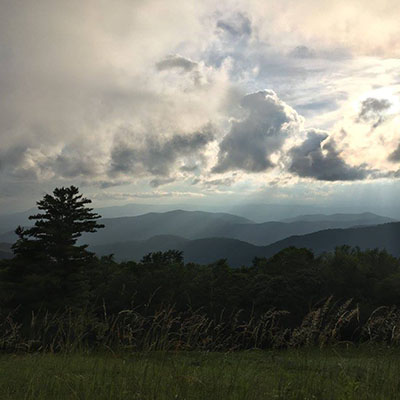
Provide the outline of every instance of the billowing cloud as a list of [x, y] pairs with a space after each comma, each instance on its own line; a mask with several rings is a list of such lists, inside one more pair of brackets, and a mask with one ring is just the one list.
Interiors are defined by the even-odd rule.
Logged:
[[366, 179], [370, 172], [364, 165], [354, 167], [347, 164], [341, 157], [333, 141], [328, 140], [328, 134], [314, 130], [310, 130], [305, 141], [298, 146], [292, 148], [290, 151], [291, 164], [289, 168], [290, 172], [299, 176], [325, 181], [350, 181]]
[[244, 97], [241, 103], [242, 108], [246, 111], [247, 115], [243, 120], [233, 122], [230, 130], [221, 142], [219, 146], [218, 161], [213, 170], [214, 173], [221, 173], [232, 170], [242, 170], [248, 172], [262, 172], [274, 166], [274, 162], [271, 159], [271, 155], [280, 150], [285, 141], [293, 130], [298, 128], [302, 118], [297, 114], [295, 110], [279, 99], [275, 92], [271, 90], [265, 90], [250, 94]]

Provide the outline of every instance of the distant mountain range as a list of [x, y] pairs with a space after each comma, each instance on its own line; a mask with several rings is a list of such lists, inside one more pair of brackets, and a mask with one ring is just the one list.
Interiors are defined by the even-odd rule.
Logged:
[[346, 245], [354, 247], [357, 246], [363, 249], [374, 249], [376, 248], [385, 249], [391, 254], [400, 258], [400, 222], [388, 223], [380, 225], [343, 229], [330, 229], [299, 236], [293, 236], [279, 241], [267, 247], [273, 254], [287, 247], [292, 246], [312, 249], [315, 253], [319, 254], [326, 251], [332, 251], [336, 246]]
[[158, 235], [170, 235], [183, 237], [187, 239], [199, 239], [215, 237], [236, 239], [257, 245], [267, 245], [290, 236], [306, 234], [329, 228], [344, 228], [367, 225], [375, 225], [393, 221], [389, 218], [371, 214], [350, 214], [347, 221], [344, 214], [339, 218], [330, 218], [330, 216], [323, 216], [323, 220], [284, 222], [276, 222], [255, 223], [245, 218], [230, 214], [176, 210], [164, 213], [151, 213], [135, 217], [126, 217], [107, 219], [100, 221], [106, 226], [95, 234], [85, 235], [81, 241], [93, 245], [100, 245], [123, 241], [132, 241], [145, 240]]
[[12, 255], [11, 245], [8, 243], [0, 243], [0, 259], [5, 259], [12, 258], [13, 253]]
[[185, 239], [181, 237], [168, 235], [160, 235], [144, 241], [134, 241], [89, 247], [89, 250], [93, 251], [100, 256], [105, 255], [114, 254], [116, 260], [121, 261], [133, 260], [138, 262], [145, 255], [151, 252], [160, 251], [165, 251], [171, 249], [183, 251], [185, 262], [193, 262], [203, 264], [208, 264], [216, 261], [220, 259], [226, 259], [231, 266], [236, 267], [243, 265], [250, 265], [252, 260], [256, 256], [270, 256], [265, 247], [257, 246], [239, 240], [226, 238], [210, 238], [191, 240]]
[[270, 257], [285, 248], [292, 246], [311, 249], [316, 255], [326, 251], [333, 251], [335, 247], [344, 245], [357, 246], [363, 249], [372, 249], [376, 248], [385, 249], [394, 256], [400, 257], [400, 223], [388, 223], [383, 225], [343, 229], [330, 229], [300, 236], [293, 236], [267, 246], [257, 246], [239, 240], [226, 238], [210, 238], [190, 240], [175, 236], [161, 235], [142, 241], [131, 241], [91, 247], [91, 250], [100, 255], [114, 254], [117, 260], [134, 260], [139, 261], [146, 253], [174, 249], [184, 251], [185, 262], [193, 262], [205, 264], [210, 263], [225, 257], [232, 266], [250, 265], [254, 257]]
[[305, 222], [342, 222], [351, 224], [356, 225], [374, 225], [392, 222], [394, 222], [397, 220], [387, 217], [380, 216], [373, 213], [367, 212], [355, 214], [343, 213], [337, 213], [328, 215], [326, 214], [317, 214], [301, 215], [291, 218], [286, 218], [281, 221], [289, 223], [302, 221]]
[[[96, 208], [94, 210], [104, 218], [116, 218], [142, 215], [148, 213], [162, 213], [170, 211], [179, 210], [194, 211], [199, 210], [212, 213], [227, 213], [245, 218], [258, 223], [263, 223], [268, 221], [294, 222], [299, 221], [320, 221], [335, 220], [336, 217], [342, 216], [344, 220], [349, 221], [351, 214], [356, 218], [366, 219], [368, 213], [360, 214], [357, 207], [349, 208], [334, 208], [326, 206], [286, 204], [264, 204], [256, 203], [208, 205], [209, 204], [144, 204], [133, 203], [125, 205]], [[33, 208], [29, 210], [17, 213], [0, 215], [0, 234], [15, 230], [18, 225], [25, 226], [32, 225], [27, 217], [38, 212], [37, 208]], [[399, 209], [388, 208], [386, 213], [384, 208], [379, 211], [374, 211], [377, 214], [389, 215], [400, 219], [400, 206]], [[378, 223], [389, 222], [391, 221], [381, 221]], [[373, 218], [375, 214], [370, 214]], [[343, 214], [336, 214], [339, 212]]]
[[[255, 256], [269, 257], [284, 248], [291, 246], [310, 248], [317, 253], [333, 250], [337, 246], [344, 244], [364, 248], [385, 248], [392, 254], [400, 256], [400, 223], [394, 222], [389, 218], [369, 213], [356, 214], [306, 215], [288, 219], [284, 222], [275, 221], [262, 223], [256, 223], [248, 219], [227, 213], [215, 213], [196, 211], [175, 210], [161, 213], [150, 213], [139, 216], [101, 219], [106, 227], [93, 234], [86, 234], [80, 242], [89, 244], [91, 249], [100, 255], [104, 255], [114, 253], [118, 260], [139, 260], [149, 252], [175, 249], [184, 251], [186, 261], [209, 263], [221, 258], [227, 258], [232, 266], [249, 265]], [[0, 258], [9, 258], [11, 254], [10, 245], [17, 238], [13, 232], [0, 234]]]

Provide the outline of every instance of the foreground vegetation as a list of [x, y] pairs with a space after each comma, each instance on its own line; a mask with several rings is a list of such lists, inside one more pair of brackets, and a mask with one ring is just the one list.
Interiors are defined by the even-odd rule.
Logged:
[[263, 399], [342, 400], [386, 400], [397, 399], [400, 391], [400, 364], [399, 351], [381, 348], [348, 348], [338, 347], [321, 350], [310, 349], [283, 351], [256, 351], [231, 353], [185, 352], [117, 353], [5, 355], [0, 356], [0, 390], [2, 400], [21, 399], [43, 400], [48, 399], [137, 399], [143, 400], [152, 399], [163, 400], [178, 399], [259, 400]]

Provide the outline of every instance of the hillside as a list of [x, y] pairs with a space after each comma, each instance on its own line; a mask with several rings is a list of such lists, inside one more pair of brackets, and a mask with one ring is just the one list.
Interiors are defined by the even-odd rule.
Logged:
[[[229, 263], [233, 266], [250, 265], [254, 257], [269, 257], [283, 249], [291, 246], [308, 248], [319, 254], [325, 251], [332, 251], [335, 247], [343, 245], [358, 246], [362, 249], [384, 248], [390, 253], [396, 256], [400, 256], [400, 247], [399, 243], [400, 233], [400, 223], [389, 223], [377, 226], [340, 229], [328, 229], [304, 235], [292, 236], [267, 246], [257, 246], [247, 242], [230, 238], [213, 237], [209, 238], [190, 240], [175, 235], [159, 235], [145, 240], [131, 241], [127, 240], [95, 246], [90, 246], [90, 249], [100, 255], [114, 254], [117, 260], [139, 260], [147, 253], [157, 251], [165, 251], [169, 249], [176, 249], [184, 252], [186, 262], [210, 263], [222, 258], [227, 258]], [[9, 258], [11, 254], [8, 244], [1, 243], [0, 248], [0, 258]]]
[[[157, 235], [170, 235], [183, 237], [189, 239], [198, 239], [216, 237], [236, 239], [260, 246], [267, 245], [294, 235], [301, 235], [332, 228], [346, 228], [374, 223], [379, 224], [381, 220], [386, 222], [386, 218], [377, 216], [372, 219], [371, 214], [363, 214], [357, 215], [357, 220], [353, 214], [347, 220], [345, 214], [336, 220], [295, 221], [289, 223], [276, 221], [261, 223], [255, 223], [247, 219], [231, 214], [176, 210], [163, 213], [150, 213], [139, 216], [103, 219], [100, 221], [105, 224], [105, 229], [101, 229], [94, 235], [90, 234], [83, 237], [82, 242], [94, 245], [101, 245], [112, 243], [130, 241], [145, 240]], [[7, 236], [3, 236], [2, 241], [13, 241]]]
[[377, 226], [345, 229], [330, 229], [300, 236], [293, 236], [267, 246], [257, 246], [240, 240], [225, 238], [210, 238], [190, 240], [175, 236], [159, 236], [143, 241], [130, 241], [100, 246], [94, 246], [90, 249], [100, 255], [114, 254], [117, 260], [132, 260], [139, 261], [146, 253], [174, 249], [184, 251], [185, 262], [211, 263], [221, 258], [226, 258], [231, 266], [250, 265], [254, 257], [270, 257], [285, 248], [292, 246], [300, 248], [308, 248], [319, 254], [325, 251], [332, 251], [335, 247], [343, 245], [357, 246], [363, 249], [381, 248], [396, 256], [400, 256], [399, 240], [400, 236], [400, 223], [390, 223]]
[[364, 212], [366, 213], [352, 214], [339, 213], [333, 214], [315, 214], [301, 215], [291, 218], [287, 218], [282, 220], [282, 222], [290, 223], [295, 222], [303, 221], [312, 222], [323, 222], [321, 221], [330, 222], [347, 222], [353, 226], [360, 225], [375, 225], [387, 223], [392, 222], [396, 222], [395, 219], [374, 214], [375, 213]]
[[206, 264], [214, 262], [219, 259], [226, 258], [230, 266], [237, 267], [243, 265], [250, 265], [252, 260], [256, 256], [270, 255], [266, 251], [265, 247], [256, 246], [239, 240], [224, 238], [209, 238], [193, 240], [189, 240], [175, 236], [168, 236], [162, 235], [143, 241], [133, 241], [108, 245], [96, 246], [91, 247], [90, 250], [96, 252], [99, 256], [113, 253], [117, 261], [125, 261], [130, 260], [139, 261], [142, 257], [150, 252], [161, 251], [165, 251], [171, 249], [183, 251], [184, 253], [185, 262], [192, 262], [202, 264]]
[[357, 246], [363, 249], [372, 249], [376, 248], [385, 249], [394, 256], [400, 257], [400, 223], [388, 223], [383, 225], [343, 229], [330, 229], [300, 236], [293, 236], [277, 242], [267, 247], [270, 252], [274, 253], [290, 246], [311, 248], [316, 254], [332, 250], [336, 247], [342, 245]]
[[[112, 218], [102, 218], [101, 222], [106, 226], [94, 235], [90, 234], [84, 236], [79, 242], [97, 245], [127, 241], [145, 240], [158, 235], [170, 235], [184, 237], [188, 239], [196, 239], [214, 237], [220, 237], [237, 239], [260, 246], [267, 245], [294, 235], [302, 235], [326, 229], [347, 228], [368, 225], [376, 225], [394, 221], [389, 218], [370, 213], [354, 214], [312, 214], [302, 215], [281, 221], [275, 221], [256, 223], [251, 220], [232, 214], [201, 211], [193, 211], [175, 210], [164, 212], [153, 212], [135, 216]], [[26, 217], [35, 210], [6, 216], [0, 216], [0, 242], [13, 243], [17, 238], [14, 232], [15, 227], [19, 224], [31, 224]], [[109, 215], [117, 212], [126, 213], [143, 210], [149, 207], [145, 205], [128, 205], [120, 207], [111, 207], [102, 209]]]
[[211, 236], [210, 233], [221, 230], [228, 230], [231, 226], [239, 224], [252, 224], [253, 222], [247, 219], [233, 215], [224, 213], [211, 213], [199, 211], [189, 211], [177, 210], [163, 213], [150, 213], [134, 217], [125, 217], [100, 220], [106, 226], [95, 234], [90, 234], [86, 235], [82, 238], [82, 242], [94, 245], [113, 243], [121, 241], [136, 240], [144, 240], [157, 235], [170, 235], [181, 236], [190, 239]]
[[0, 234], [2, 234], [10, 231], [14, 231], [18, 225], [27, 226], [33, 224], [29, 220], [29, 216], [38, 212], [37, 208], [32, 208], [32, 209], [25, 211], [17, 213], [8, 214], [0, 215]]
[[0, 249], [0, 260], [3, 259], [11, 259], [13, 256], [13, 254], [9, 252], [1, 251]]

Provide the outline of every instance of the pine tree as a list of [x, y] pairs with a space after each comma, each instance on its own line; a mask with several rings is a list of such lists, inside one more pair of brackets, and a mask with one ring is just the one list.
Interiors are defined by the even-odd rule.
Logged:
[[92, 212], [94, 210], [85, 206], [92, 201], [84, 197], [74, 185], [67, 188], [61, 187], [54, 190], [52, 195], [46, 194], [43, 199], [37, 202], [38, 209], [45, 212], [28, 217], [31, 220], [35, 220], [35, 224], [33, 227], [26, 229], [19, 227], [16, 230], [19, 240], [14, 244], [13, 249], [16, 256], [27, 256], [36, 258], [48, 257], [50, 261], [58, 263], [81, 261], [85, 261], [92, 254], [86, 251], [87, 245], [76, 246], [77, 239], [85, 232], [96, 232], [97, 229], [104, 227], [104, 225], [98, 224], [96, 220], [101, 217], [97, 214]]
[[89, 297], [86, 273], [96, 262], [96, 256], [87, 250], [87, 245], [76, 245], [77, 240], [84, 233], [94, 232], [105, 225], [97, 223], [97, 219], [101, 218], [98, 214], [94, 213], [92, 208], [86, 206], [92, 201], [84, 197], [76, 186], [56, 188], [51, 195], [47, 194], [36, 204], [41, 212], [28, 218], [35, 221], [34, 226], [29, 228], [17, 227], [16, 232], [18, 239], [13, 248], [15, 256], [7, 269], [2, 274], [2, 279], [10, 304], [21, 306], [25, 309], [43, 307], [57, 309], [66, 306], [82, 306]]

